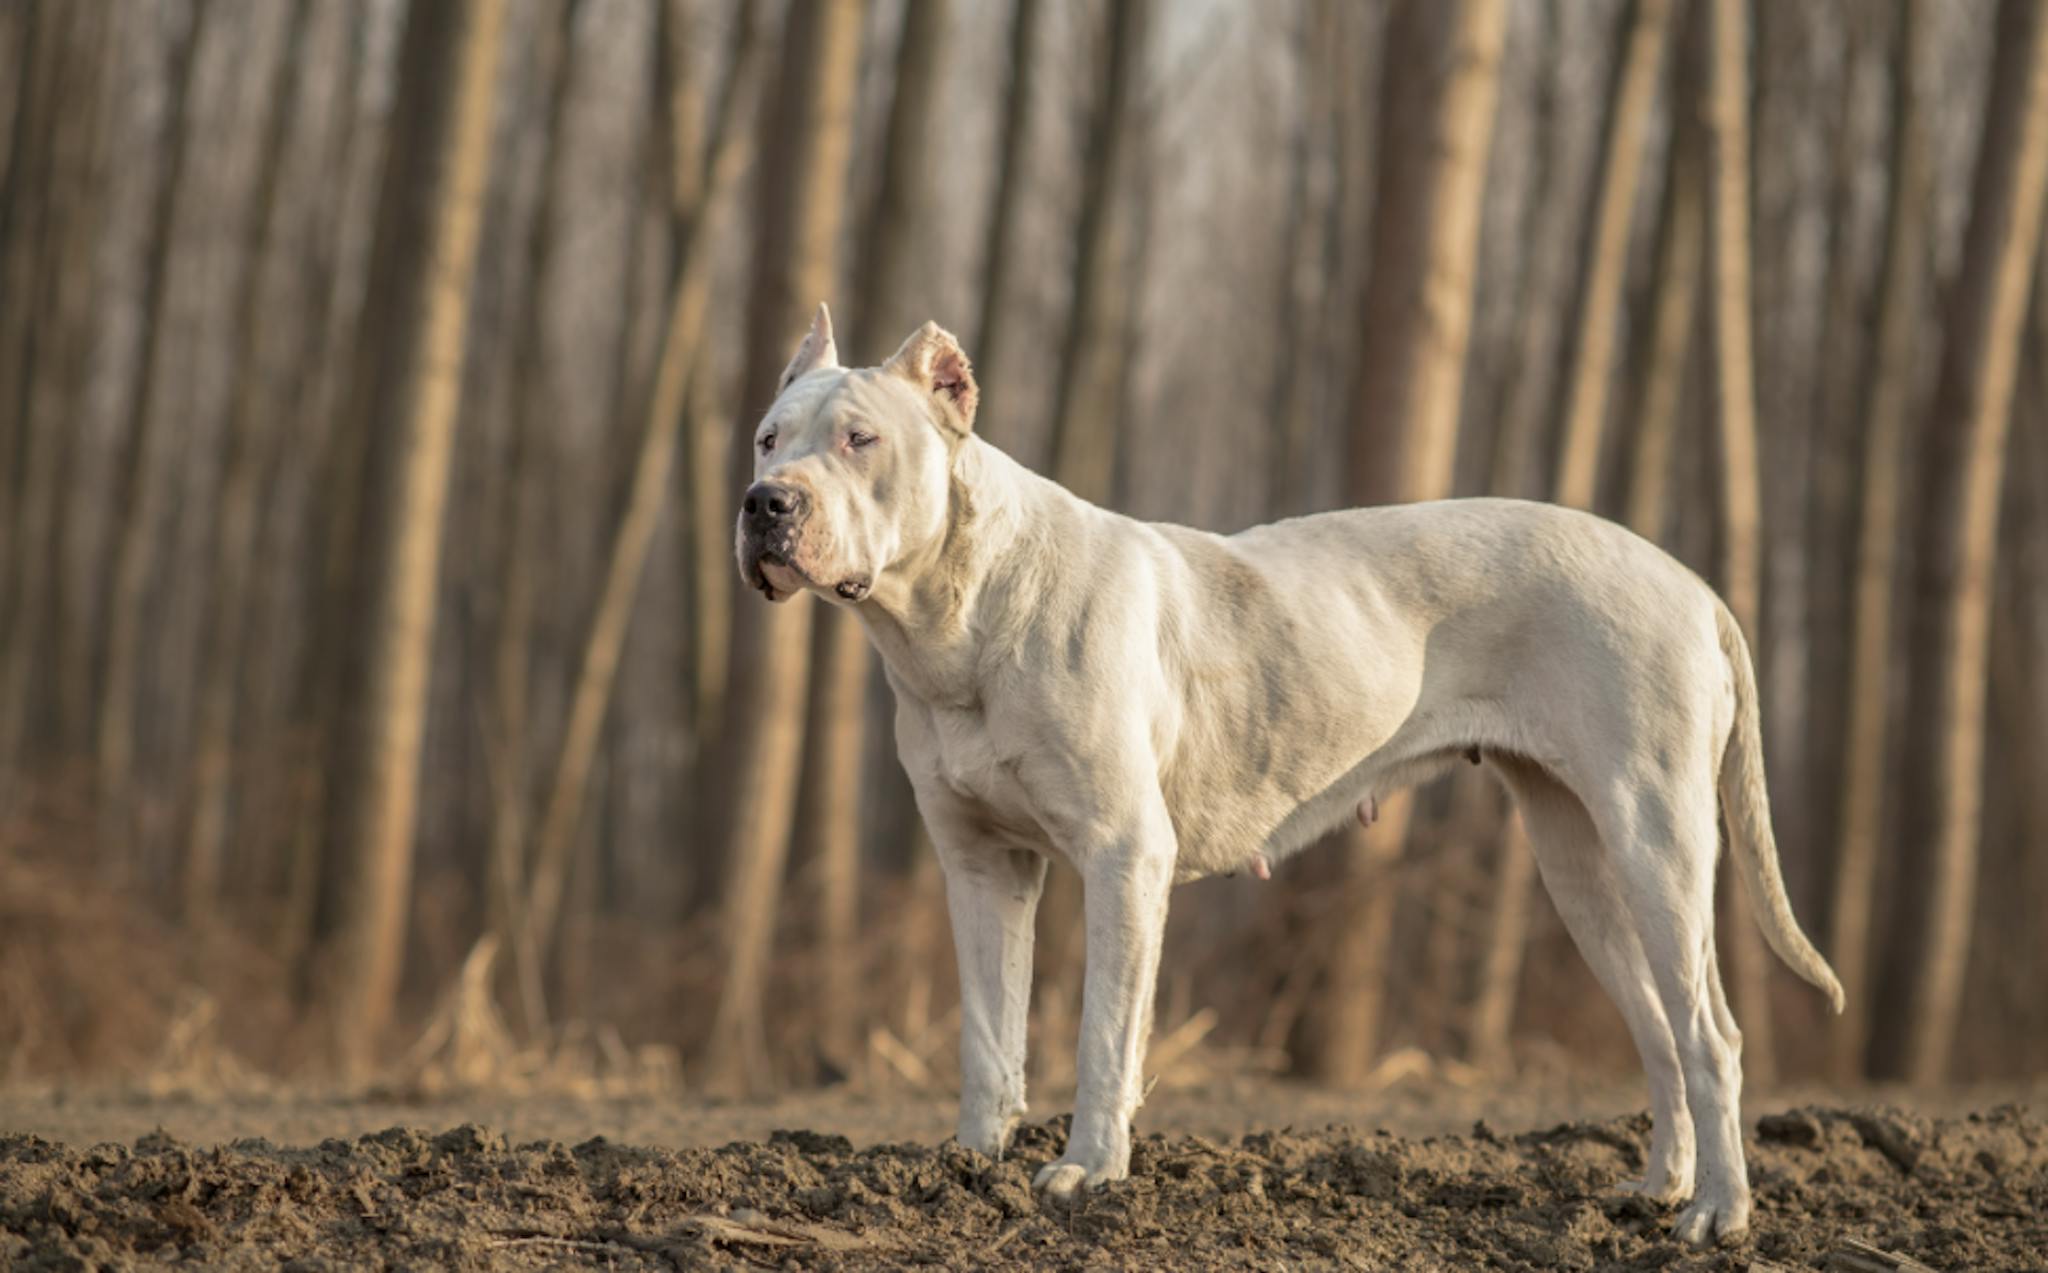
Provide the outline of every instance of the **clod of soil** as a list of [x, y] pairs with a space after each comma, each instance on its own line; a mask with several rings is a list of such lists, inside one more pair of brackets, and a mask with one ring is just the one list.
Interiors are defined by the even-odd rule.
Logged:
[[854, 1147], [844, 1138], [797, 1131], [709, 1150], [644, 1150], [604, 1142], [511, 1144], [469, 1124], [437, 1135], [404, 1128], [297, 1149], [249, 1139], [202, 1151], [162, 1135], [77, 1150], [29, 1135], [0, 1138], [0, 1268], [49, 1269], [180, 1262], [215, 1268], [336, 1269], [392, 1265], [456, 1268], [890, 1268], [921, 1264], [976, 1268], [1347, 1267], [1554, 1269], [1715, 1269], [1914, 1266], [1976, 1270], [2048, 1268], [2048, 1126], [2012, 1107], [1938, 1123], [1893, 1110], [1802, 1109], [1761, 1120], [1749, 1148], [1756, 1207], [1751, 1238], [1725, 1249], [1693, 1252], [1667, 1238], [1668, 1210], [1616, 1191], [1642, 1165], [1649, 1125], [1641, 1116], [1502, 1137], [1479, 1123], [1469, 1135], [1416, 1140], [1344, 1130], [1259, 1132], [1228, 1145], [1190, 1136], [1140, 1138], [1131, 1176], [1070, 1211], [1041, 1209], [1028, 1190], [1033, 1170], [1057, 1155], [1065, 1120], [1025, 1127], [1008, 1159], [998, 1163], [954, 1145]]

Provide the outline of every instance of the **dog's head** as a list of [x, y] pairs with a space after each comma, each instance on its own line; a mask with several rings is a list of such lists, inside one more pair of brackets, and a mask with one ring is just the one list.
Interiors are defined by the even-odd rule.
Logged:
[[938, 542], [945, 530], [952, 458], [971, 431], [979, 394], [967, 359], [953, 335], [929, 322], [908, 338], [892, 358], [878, 368], [844, 369], [838, 361], [829, 313], [821, 304], [809, 332], [780, 378], [777, 398], [753, 432], [754, 480], [742, 496], [737, 529], [737, 555], [743, 578], [773, 601], [784, 601], [806, 586], [847, 603], [866, 600], [883, 574]]

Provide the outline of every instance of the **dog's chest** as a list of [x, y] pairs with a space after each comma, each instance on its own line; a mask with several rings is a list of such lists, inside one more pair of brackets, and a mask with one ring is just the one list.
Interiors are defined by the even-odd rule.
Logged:
[[925, 736], [917, 758], [921, 768], [951, 795], [974, 809], [985, 828], [1022, 845], [1042, 849], [1046, 833], [1020, 773], [1020, 764], [1014, 748], [1004, 746], [981, 709], [928, 706], [922, 713]]

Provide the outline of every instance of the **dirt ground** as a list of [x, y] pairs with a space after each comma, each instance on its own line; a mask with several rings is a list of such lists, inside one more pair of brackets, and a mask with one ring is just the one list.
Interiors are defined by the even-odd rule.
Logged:
[[141, 1266], [553, 1268], [890, 1268], [916, 1264], [978, 1268], [1283, 1267], [1581, 1269], [1913, 1268], [2048, 1269], [2048, 1121], [2003, 1096], [2041, 1106], [2037, 1091], [1955, 1093], [1887, 1106], [1885, 1092], [1827, 1104], [1792, 1090], [1751, 1103], [1748, 1133], [1756, 1216], [1746, 1243], [1696, 1254], [1667, 1239], [1667, 1209], [1619, 1193], [1617, 1184], [1640, 1170], [1649, 1130], [1628, 1084], [1521, 1092], [1410, 1088], [1358, 1098], [1264, 1082], [1158, 1094], [1142, 1113], [1132, 1176], [1071, 1211], [1040, 1210], [1029, 1193], [1030, 1175], [1061, 1148], [1064, 1118], [1028, 1125], [1007, 1160], [995, 1163], [943, 1141], [952, 1114], [945, 1098], [824, 1093], [765, 1104], [714, 1104], [682, 1099], [581, 1101], [526, 1097], [410, 1103], [315, 1098], [304, 1093], [207, 1100], [48, 1090], [0, 1092], [0, 1269]]

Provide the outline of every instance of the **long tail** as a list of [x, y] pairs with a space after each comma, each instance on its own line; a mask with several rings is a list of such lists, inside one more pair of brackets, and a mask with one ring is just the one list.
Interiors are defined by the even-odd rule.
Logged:
[[1736, 701], [1735, 713], [1720, 772], [1720, 790], [1734, 857], [1758, 922], [1770, 946], [1795, 973], [1828, 995], [1836, 1014], [1844, 1011], [1845, 995], [1835, 974], [1801, 929], [1791, 911], [1780, 871], [1779, 857], [1770, 820], [1762, 753], [1757, 689], [1749, 649], [1737, 622], [1725, 605], [1716, 603], [1716, 618], [1720, 645], [1733, 677]]

